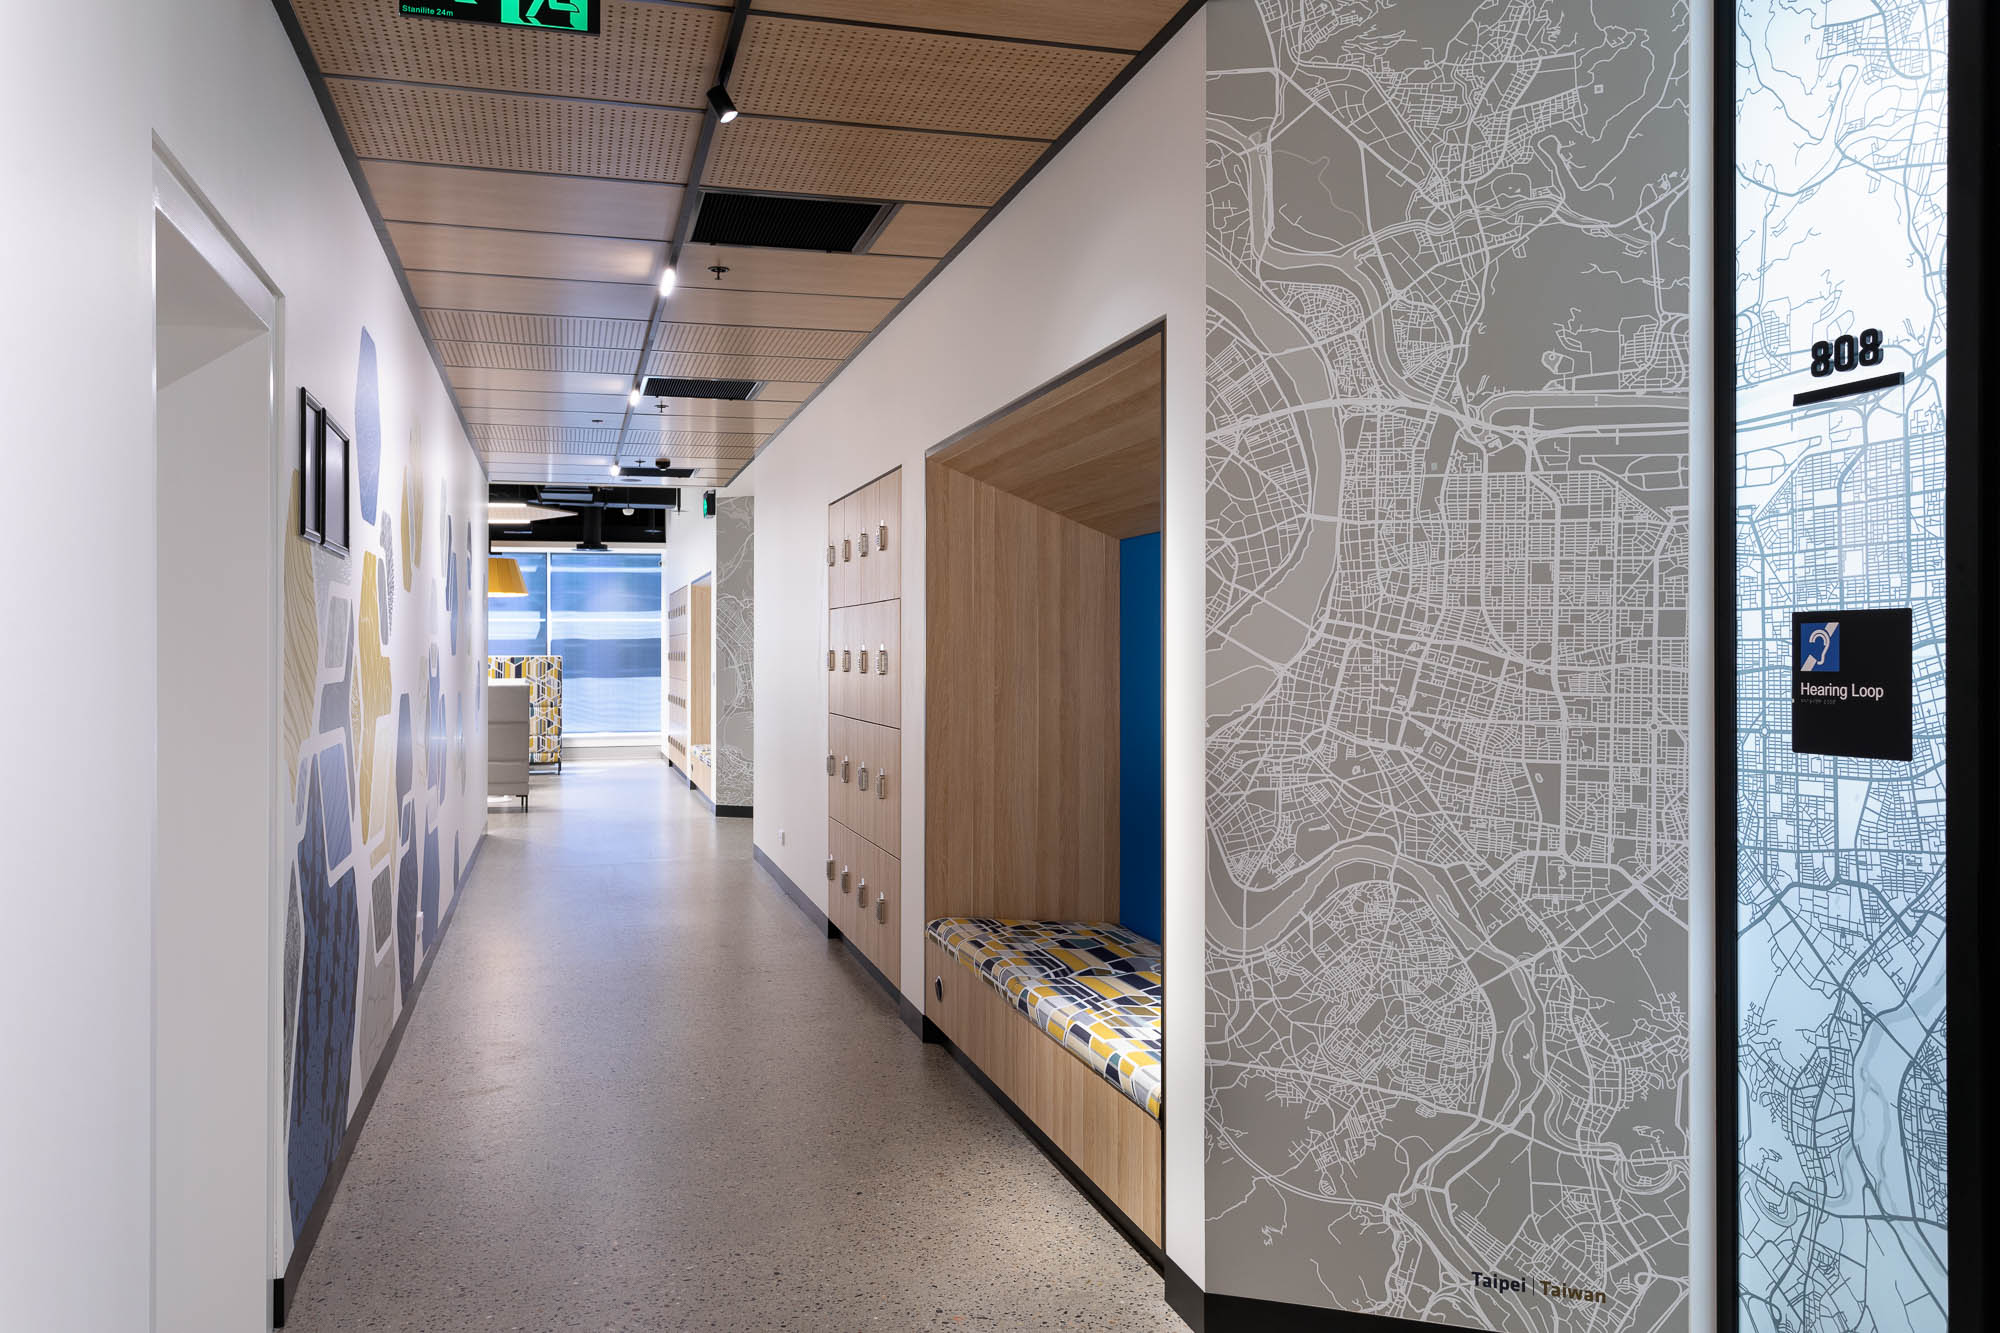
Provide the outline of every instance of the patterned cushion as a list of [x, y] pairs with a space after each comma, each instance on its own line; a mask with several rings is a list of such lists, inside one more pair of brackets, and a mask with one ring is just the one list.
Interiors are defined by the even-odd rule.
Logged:
[[1016, 1008], [1156, 1119], [1160, 1116], [1162, 965], [1160, 946], [1112, 923], [1020, 921], [978, 918], [942, 918], [929, 924], [929, 934], [957, 959], [993, 984]]

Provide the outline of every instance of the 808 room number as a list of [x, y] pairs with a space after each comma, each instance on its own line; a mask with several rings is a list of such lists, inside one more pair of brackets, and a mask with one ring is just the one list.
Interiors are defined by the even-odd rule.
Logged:
[[1818, 378], [1851, 371], [1859, 367], [1879, 366], [1883, 360], [1883, 337], [1879, 328], [1867, 328], [1858, 335], [1843, 334], [1830, 341], [1816, 341], [1811, 348], [1811, 376]]

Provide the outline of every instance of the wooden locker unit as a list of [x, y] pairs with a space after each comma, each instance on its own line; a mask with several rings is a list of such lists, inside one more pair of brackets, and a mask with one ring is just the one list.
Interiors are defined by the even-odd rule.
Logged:
[[827, 769], [829, 832], [828, 918], [893, 985], [900, 975], [900, 843], [901, 811], [900, 472], [893, 472], [829, 504], [827, 527], [828, 612], [825, 662], [828, 685]]

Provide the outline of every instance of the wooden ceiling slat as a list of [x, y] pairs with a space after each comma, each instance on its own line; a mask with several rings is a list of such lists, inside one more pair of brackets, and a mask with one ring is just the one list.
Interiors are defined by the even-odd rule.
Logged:
[[395, 85], [328, 77], [327, 87], [358, 157], [681, 184], [687, 180], [702, 117], [697, 112], [471, 91], [450, 87]]
[[507, 230], [390, 222], [387, 229], [405, 268], [548, 278], [641, 283], [656, 281], [665, 261], [665, 242]]
[[703, 183], [720, 188], [990, 207], [1031, 167], [1048, 145], [1037, 142], [879, 128], [773, 120], [745, 116], [719, 129]]
[[328, 74], [696, 108], [701, 105], [722, 50], [729, 17], [726, 11], [623, 0], [601, 0], [599, 35], [584, 37], [493, 24], [405, 17], [384, 0], [292, 0], [321, 69]]
[[[634, 426], [643, 423], [653, 429], [770, 429], [786, 420], [797, 407], [791, 404], [676, 399], [664, 419], [657, 414], [650, 399], [634, 415]], [[579, 428], [617, 424], [621, 413], [607, 410], [569, 411], [466, 405], [467, 425], [520, 425]], [[692, 404], [703, 403], [706, 410]]]
[[747, 24], [741, 54], [731, 81], [731, 95], [745, 114], [1052, 140], [1062, 133], [1130, 59], [1124, 54], [754, 15]]
[[625, 284], [491, 276], [411, 269], [407, 275], [420, 306], [512, 313], [644, 320], [650, 315], [654, 292], [651, 284]]
[[382, 216], [388, 220], [644, 239], [664, 239], [678, 213], [683, 187], [631, 181], [601, 180], [390, 161], [364, 161], [361, 165]]
[[899, 207], [868, 248], [871, 254], [941, 257], [949, 253], [986, 213], [984, 209], [905, 204]]
[[754, 6], [755, 11], [789, 13], [842, 20], [1008, 37], [1022, 40], [1102, 46], [1134, 51], [1144, 48], [1181, 7], [1185, 0], [998, 0], [956, 0], [949, 5], [930, 0], [769, 0]]

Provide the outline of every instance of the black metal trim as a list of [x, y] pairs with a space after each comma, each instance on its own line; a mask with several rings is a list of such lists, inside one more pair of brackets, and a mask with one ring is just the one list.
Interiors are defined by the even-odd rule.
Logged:
[[973, 1079], [1017, 1124], [1043, 1153], [1098, 1209], [1157, 1271], [1167, 1262], [1164, 1253], [1122, 1209], [1003, 1091], [991, 1079], [949, 1035], [924, 1016], [917, 1030], [925, 1041], [941, 1045]]
[[1905, 381], [1905, 372], [1897, 371], [1860, 380], [1797, 393], [1793, 397], [1793, 407], [1805, 407], [1902, 385]]
[[1987, 1290], [1991, 1222], [1987, 1212], [1992, 1150], [1983, 1112], [2000, 1048], [1980, 970], [2000, 949], [1996, 915], [1984, 907], [1983, 884], [1990, 876], [2000, 728], [1991, 679], [2000, 621], [1995, 595], [2000, 543], [1993, 517], [2000, 494], [1984, 434], [1984, 320], [1992, 308], [1994, 278], [1983, 256], [1991, 214], [1984, 192], [1993, 98], [1990, 83], [1997, 42], [1986, 5], [1961, 1], [1950, 12], [1947, 208], [1951, 238], [1947, 284], [1947, 357], [1958, 369], [1947, 382], [1946, 493], [1946, 693], [1951, 723], [1947, 730], [1947, 1014], [1948, 1301], [1951, 1324], [1968, 1329], [1988, 1326], [1994, 1302]]
[[[916, 299], [1093, 120], [1175, 36], [1207, 0], [1189, 0], [1140, 52], [1136, 54], [1072, 123], [1047, 148], [890, 312], [873, 328], [846, 360], [851, 363]], [[841, 374], [840, 370], [814, 390], [724, 485], [731, 485], [766, 451]]]
[[753, 844], [753, 861], [766, 871], [776, 885], [809, 919], [820, 933], [831, 939], [837, 937], [838, 932], [826, 915], [761, 847]]
[[359, 158], [332, 99], [323, 74], [290, 0], [270, 0], [284, 28], [326, 124], [405, 301], [411, 320], [433, 361], [442, 388], [458, 420], [464, 438], [483, 479], [489, 483], [492, 477], [485, 458], [480, 452], [444, 360], [428, 326], [399, 255], [390, 238], [388, 226], [368, 184]]
[[1441, 1325], [1393, 1317], [1206, 1292], [1183, 1270], [1169, 1258], [1164, 1271], [1167, 1304], [1197, 1333], [1342, 1333], [1434, 1333]]
[[1738, 656], [1736, 490], [1735, 480], [1736, 384], [1735, 309], [1736, 261], [1735, 218], [1735, 0], [1716, 0], [1712, 8], [1711, 62], [1712, 345], [1711, 349], [1713, 476], [1711, 588], [1714, 647], [1711, 682], [1713, 697], [1713, 938], [1715, 983], [1715, 1076], [1714, 1097], [1716, 1333], [1735, 1333], [1739, 1312], [1738, 1193], [1736, 903], [1739, 781], [1736, 728]]
[[442, 914], [432, 948], [414, 977], [400, 1012], [353, 1113], [349, 1118], [340, 1148], [300, 1231], [283, 1275], [273, 1279], [273, 1328], [284, 1328], [291, 1303], [359, 1139], [396, 1055], [424, 985], [463, 899], [487, 837], [484, 829], [458, 876], [452, 902]]

